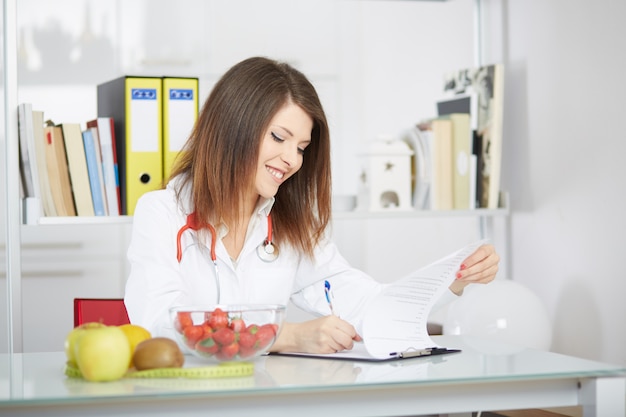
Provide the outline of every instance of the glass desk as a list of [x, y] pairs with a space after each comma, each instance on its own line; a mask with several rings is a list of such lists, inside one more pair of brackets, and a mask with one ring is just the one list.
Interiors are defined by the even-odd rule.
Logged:
[[[65, 355], [61, 352], [0, 355], [0, 415], [93, 416], [129, 415], [164, 416], [218, 415], [223, 416], [392, 416], [449, 413], [468, 416], [472, 411], [554, 407], [583, 405], [585, 415], [611, 417], [626, 415], [626, 368], [548, 352], [513, 347], [464, 336], [434, 336], [436, 343], [449, 348], [461, 348], [463, 352], [424, 358], [414, 358], [382, 363], [266, 355], [255, 362], [255, 375], [248, 377], [194, 380], [190, 379], [127, 379], [106, 383], [92, 383], [64, 376]], [[186, 366], [201, 366], [197, 359], [188, 356]]]

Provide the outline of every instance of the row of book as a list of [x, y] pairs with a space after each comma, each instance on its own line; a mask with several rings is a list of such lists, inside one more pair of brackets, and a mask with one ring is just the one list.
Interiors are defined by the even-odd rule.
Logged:
[[417, 123], [406, 138], [414, 152], [413, 167], [413, 204], [416, 209], [444, 210], [484, 208], [494, 209], [500, 207], [500, 182], [502, 135], [504, 71], [501, 63], [453, 72], [445, 76], [443, 99], [437, 101], [437, 116]]
[[98, 85], [98, 116], [83, 123], [56, 123], [45, 120], [43, 111], [33, 109], [31, 103], [21, 103], [18, 108], [21, 190], [24, 206], [24, 223], [35, 224], [40, 216], [109, 216], [132, 215], [137, 201], [144, 192], [160, 188], [168, 177], [174, 160], [184, 145], [195, 123], [198, 112], [198, 79], [174, 77], [130, 77], [126, 76]]

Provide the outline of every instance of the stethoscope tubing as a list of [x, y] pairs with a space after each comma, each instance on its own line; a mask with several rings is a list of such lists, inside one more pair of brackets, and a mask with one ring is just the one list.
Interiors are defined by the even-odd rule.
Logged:
[[[214, 266], [216, 286], [217, 302], [219, 305], [221, 297], [220, 288], [221, 290], [219, 270], [217, 263], [216, 249], [217, 235], [215, 228], [209, 223], [200, 223], [197, 218], [196, 213], [192, 212], [187, 216], [185, 225], [180, 228], [177, 234], [177, 259], [180, 264], [182, 257], [182, 236], [185, 231], [190, 230], [196, 231], [202, 228], [209, 229], [211, 236], [210, 255]], [[273, 230], [271, 214], [267, 214], [268, 228], [267, 238], [257, 247], [257, 254], [262, 261], [267, 262], [272, 262], [278, 258], [278, 249], [274, 244], [272, 238]]]

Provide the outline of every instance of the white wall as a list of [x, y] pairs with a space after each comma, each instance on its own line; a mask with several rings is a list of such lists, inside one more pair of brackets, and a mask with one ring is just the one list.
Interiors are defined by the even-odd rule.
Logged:
[[626, 252], [626, 166], [622, 161], [626, 151], [626, 132], [623, 121], [626, 110], [626, 86], [622, 81], [626, 72], [626, 1], [528, 1], [490, 1], [493, 13], [502, 18], [501, 37], [504, 41], [500, 53], [507, 66], [503, 186], [510, 191], [512, 204], [512, 278], [525, 284], [541, 297], [548, 307], [553, 321], [555, 351], [626, 365], [626, 312], [623, 256]]
[[[485, 34], [484, 63], [503, 61], [506, 66], [503, 177], [503, 188], [510, 193], [512, 205], [510, 259], [504, 259], [502, 278], [511, 278], [530, 287], [549, 308], [554, 330], [553, 350], [614, 363], [626, 364], [625, 287], [620, 256], [626, 247], [626, 227], [624, 218], [626, 169], [619, 159], [626, 151], [626, 140], [621, 121], [624, 114], [626, 59], [624, 52], [626, 5], [617, 1], [484, 0]], [[121, 70], [142, 73], [159, 70], [147, 63], [170, 57], [168, 70], [201, 73], [201, 87], [205, 93], [220, 72], [242, 57], [258, 53], [292, 59], [311, 75], [328, 109], [334, 134], [333, 153], [337, 194], [354, 193], [358, 167], [357, 152], [380, 133], [399, 134], [420, 119], [434, 115], [433, 100], [439, 97], [443, 72], [473, 65], [472, 19], [474, 0], [453, 0], [445, 2], [373, 1], [319, 1], [304, 14], [287, 2], [265, 0], [266, 11], [283, 14], [281, 19], [242, 21], [224, 15], [231, 2], [187, 1], [199, 9], [195, 32], [175, 31], [186, 48], [172, 49], [173, 42], [147, 52], [136, 49], [146, 41], [117, 20], [113, 30]], [[341, 219], [335, 222], [336, 237], [346, 256], [381, 280], [392, 279], [477, 237], [476, 219], [442, 219], [363, 222]], [[72, 318], [67, 302], [75, 294], [101, 292], [105, 296], [122, 295], [126, 226], [109, 233], [95, 228], [79, 228], [69, 234], [83, 237], [86, 247], [95, 252], [103, 244], [93, 235], [119, 246], [117, 262], [111, 259], [107, 268], [84, 268], [78, 278], [24, 277], [25, 339], [28, 351], [57, 349]], [[64, 229], [54, 228], [47, 232], [28, 230], [26, 238], [36, 240]], [[58, 330], [40, 335], [33, 326], [51, 315], [46, 324]], [[288, 22], [281, 37], [265, 31], [277, 22]], [[81, 103], [80, 109], [69, 110], [73, 119], [89, 112], [89, 103]], [[114, 16], [129, 16], [119, 8], [138, 8], [142, 3], [120, 4]], [[238, 32], [255, 27], [255, 42]], [[24, 89], [24, 97], [36, 97], [41, 88]], [[496, 239], [498, 251], [506, 255], [504, 238]], [[495, 227], [500, 234], [506, 222], [498, 221]], [[219, 24], [230, 27], [228, 40]], [[60, 311], [53, 314], [40, 313], [41, 308]], [[355, 230], [368, 239], [354, 239]]]

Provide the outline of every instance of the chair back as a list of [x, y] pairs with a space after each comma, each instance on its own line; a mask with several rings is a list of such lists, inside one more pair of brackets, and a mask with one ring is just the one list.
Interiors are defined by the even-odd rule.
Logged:
[[121, 325], [130, 323], [123, 298], [74, 298], [74, 327], [90, 322], [101, 322], [106, 325]]

